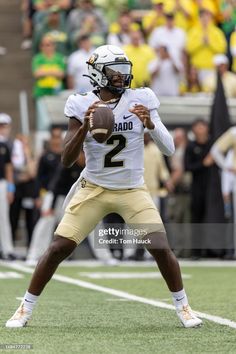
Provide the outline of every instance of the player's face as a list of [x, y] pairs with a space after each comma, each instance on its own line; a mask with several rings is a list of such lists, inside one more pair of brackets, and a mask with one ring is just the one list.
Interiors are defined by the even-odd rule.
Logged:
[[114, 64], [116, 65], [112, 65], [105, 67], [105, 73], [111, 85], [117, 87], [121, 88], [126, 86], [126, 83], [131, 73], [131, 68], [129, 64]]
[[117, 72], [111, 69], [107, 68], [106, 71], [106, 75], [112, 85], [112, 86], [119, 87], [124, 87], [125, 78], [124, 77], [120, 72]]

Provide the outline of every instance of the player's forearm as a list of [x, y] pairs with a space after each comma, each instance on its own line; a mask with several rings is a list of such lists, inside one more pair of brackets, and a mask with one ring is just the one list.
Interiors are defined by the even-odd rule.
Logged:
[[174, 142], [172, 137], [164, 125], [161, 121], [156, 112], [154, 117], [153, 115], [151, 118], [155, 126], [154, 129], [148, 131], [156, 144], [163, 154], [164, 154], [168, 156], [174, 155], [173, 154], [175, 150]]
[[175, 150], [173, 139], [169, 133], [161, 131], [158, 128], [160, 127], [155, 127], [154, 129], [149, 131], [152, 138], [160, 150], [164, 155], [169, 156], [173, 155], [173, 154]]
[[63, 151], [61, 160], [63, 165], [66, 167], [70, 167], [76, 162], [81, 151], [84, 140], [88, 131], [88, 123], [85, 122], [71, 138], [70, 140], [65, 143]]

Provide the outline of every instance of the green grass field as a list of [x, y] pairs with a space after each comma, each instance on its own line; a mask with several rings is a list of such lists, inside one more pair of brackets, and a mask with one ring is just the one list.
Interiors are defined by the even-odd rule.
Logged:
[[[28, 327], [20, 329], [8, 329], [4, 327], [6, 321], [13, 313], [20, 303], [19, 297], [23, 296], [30, 278], [30, 274], [0, 265], [0, 277], [8, 272], [16, 272], [22, 274], [23, 278], [15, 279], [0, 279], [0, 299], [1, 303], [0, 312], [1, 323], [0, 334], [0, 352], [11, 353], [27, 352], [32, 353], [102, 353], [106, 354], [119, 353], [187, 353], [236, 353], [236, 329], [204, 319], [204, 325], [197, 329], [186, 329], [181, 326], [173, 310], [165, 309], [131, 300], [96, 290], [89, 289], [73, 284], [69, 284], [56, 280], [52, 280], [42, 295]], [[186, 276], [185, 285], [191, 305], [194, 310], [228, 319], [236, 323], [236, 283], [235, 279], [236, 267], [192, 267], [182, 266], [182, 272]], [[144, 265], [132, 267], [125, 266], [109, 267], [61, 266], [56, 274], [112, 289], [118, 290], [145, 298], [163, 302], [172, 305], [172, 299], [162, 279], [151, 279], [147, 277], [157, 269], [153, 266], [144, 267]], [[34, 349], [26, 350], [5, 350], [3, 344], [31, 344]], [[146, 278], [135, 278], [121, 279], [127, 273], [134, 273], [141, 277], [144, 272]], [[111, 273], [104, 280], [103, 273]], [[117, 273], [120, 278], [114, 279]]]

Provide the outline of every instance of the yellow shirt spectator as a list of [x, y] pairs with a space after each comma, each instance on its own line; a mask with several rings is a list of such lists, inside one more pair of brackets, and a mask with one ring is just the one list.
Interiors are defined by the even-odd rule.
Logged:
[[187, 42], [186, 49], [190, 57], [190, 63], [198, 69], [213, 69], [213, 59], [214, 55], [226, 52], [226, 46], [227, 46], [225, 37], [222, 31], [214, 25], [211, 21], [211, 17], [209, 17], [209, 12], [205, 11], [201, 13], [200, 18], [201, 22], [193, 27], [189, 32], [187, 36]]
[[232, 69], [236, 74], [236, 31], [235, 31], [231, 34], [230, 41], [230, 49], [233, 59]]
[[212, 13], [212, 22], [214, 23], [218, 23], [220, 18], [219, 7], [218, 3], [216, 2], [219, 0], [200, 0], [196, 1], [193, 1], [193, 20], [192, 24], [193, 26], [199, 23], [199, 15], [201, 10], [204, 9]]
[[150, 75], [147, 68], [148, 68], [148, 64], [156, 57], [156, 55], [154, 51], [151, 47], [146, 44], [140, 44], [140, 46], [134, 46], [130, 44], [123, 47], [123, 48], [126, 54], [129, 58], [133, 65], [132, 70], [132, 72], [134, 76], [131, 87], [134, 88], [142, 86], [147, 86], [150, 82]]
[[196, 15], [195, 2], [192, 0], [166, 0], [164, 9], [166, 13], [174, 13], [175, 15], [174, 20], [175, 18], [175, 26], [179, 27], [185, 30], [185, 31], [189, 30], [195, 19], [197, 14]]
[[130, 31], [130, 37], [131, 43], [123, 47], [126, 54], [129, 58], [133, 65], [132, 72], [134, 76], [131, 87], [133, 88], [143, 86], [147, 86], [150, 82], [150, 75], [148, 69], [148, 65], [156, 56], [155, 52], [149, 45], [145, 44], [142, 32], [139, 30], [135, 31]]
[[164, 13], [164, 4], [165, 0], [152, 0], [153, 8], [153, 9], [148, 12], [143, 18], [142, 23], [142, 27], [146, 34], [149, 35], [152, 31], [155, 28], [161, 26], [165, 24], [166, 20]]
[[175, 13], [175, 25], [187, 31], [196, 20], [195, 20], [198, 14], [198, 11], [196, 11], [196, 6], [194, 0], [164, 0], [166, 1], [153, 0], [154, 9], [148, 12], [144, 17], [142, 21], [142, 26], [145, 32], [149, 34], [155, 27], [163, 26], [166, 22], [164, 13]]

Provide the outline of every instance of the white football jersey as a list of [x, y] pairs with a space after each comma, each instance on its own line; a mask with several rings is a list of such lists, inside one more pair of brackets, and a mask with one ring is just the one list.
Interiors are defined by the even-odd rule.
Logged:
[[[141, 88], [137, 89], [127, 89], [122, 95], [118, 104], [114, 108], [114, 103], [108, 107], [113, 108], [113, 112], [115, 117], [115, 124], [113, 132], [110, 138], [104, 143], [97, 143], [88, 131], [83, 145], [86, 161], [86, 166], [81, 175], [90, 182], [97, 185], [110, 189], [124, 189], [140, 187], [144, 182], [143, 176], [144, 168], [143, 154], [144, 150], [144, 143], [143, 139], [144, 133], [144, 126], [137, 116], [128, 111], [136, 104], [141, 104], [145, 106], [150, 110], [152, 120], [155, 125], [155, 120], [161, 121], [156, 111], [159, 106], [159, 101], [153, 91], [148, 88]], [[85, 95], [76, 94], [69, 96], [65, 106], [65, 115], [68, 117], [74, 117], [83, 123], [85, 113], [90, 105], [99, 100], [94, 92], [92, 90]]]

